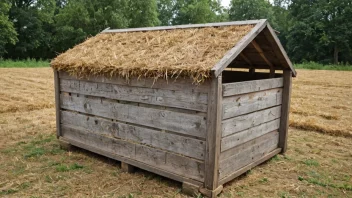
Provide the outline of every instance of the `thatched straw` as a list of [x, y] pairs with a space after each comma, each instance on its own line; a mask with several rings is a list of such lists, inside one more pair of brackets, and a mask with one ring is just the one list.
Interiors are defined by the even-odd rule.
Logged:
[[60, 55], [51, 62], [51, 66], [57, 70], [64, 70], [75, 76], [82, 77], [97, 75], [121, 76], [127, 79], [131, 77], [171, 78], [176, 78], [179, 76], [188, 76], [198, 83], [202, 82], [209, 77], [211, 69], [225, 54], [229, 50], [254, 27], [251, 25], [243, 26], [232, 26], [204, 28], [182, 29], [159, 31], [139, 32], [117, 33], [103, 33], [91, 38]]

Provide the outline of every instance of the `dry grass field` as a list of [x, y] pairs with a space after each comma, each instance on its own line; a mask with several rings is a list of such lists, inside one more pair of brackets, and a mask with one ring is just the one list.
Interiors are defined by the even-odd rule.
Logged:
[[[53, 75], [50, 68], [31, 69], [0, 69], [0, 197], [149, 197], [187, 197], [180, 192], [181, 184], [145, 171], [139, 170], [135, 174], [121, 173], [119, 162], [102, 157], [80, 149], [68, 152], [60, 149], [55, 134], [55, 120], [53, 82]], [[220, 197], [352, 197], [352, 72], [298, 70], [298, 78], [294, 80], [289, 136], [289, 147], [286, 156], [279, 155], [226, 185]]]

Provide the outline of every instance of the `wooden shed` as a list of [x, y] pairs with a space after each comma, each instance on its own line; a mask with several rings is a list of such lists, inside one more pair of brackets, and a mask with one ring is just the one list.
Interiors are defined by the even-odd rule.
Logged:
[[222, 191], [223, 185], [275, 155], [286, 151], [292, 77], [297, 75], [276, 34], [266, 20], [247, 21], [130, 29], [106, 30], [58, 56], [51, 64], [55, 74], [57, 129], [57, 135], [60, 141], [121, 161], [123, 169], [129, 171], [136, 167], [182, 182], [184, 191], [194, 193], [196, 190], [209, 197], [214, 197]]

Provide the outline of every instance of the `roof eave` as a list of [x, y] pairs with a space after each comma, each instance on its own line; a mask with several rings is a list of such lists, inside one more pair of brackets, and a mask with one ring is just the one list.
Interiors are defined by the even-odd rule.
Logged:
[[297, 73], [294, 68], [292, 63], [288, 57], [288, 56], [275, 32], [270, 25], [266, 19], [262, 19], [257, 22], [255, 27], [244, 37], [230, 50], [226, 53], [222, 59], [212, 68], [212, 72], [216, 78], [217, 77], [218, 77], [227, 66], [237, 58], [237, 57], [258, 35], [260, 33], [266, 28], [268, 28], [269, 32], [270, 32], [279, 48], [280, 52], [284, 58], [285, 59], [286, 67], [292, 71], [292, 76], [295, 77], [297, 76]]
[[215, 76], [219, 76], [226, 67], [241, 53], [243, 49], [247, 47], [254, 38], [266, 27], [267, 23], [268, 23], [266, 19], [262, 19], [257, 22], [255, 27], [245, 36], [230, 50], [226, 53], [224, 57], [211, 69]]

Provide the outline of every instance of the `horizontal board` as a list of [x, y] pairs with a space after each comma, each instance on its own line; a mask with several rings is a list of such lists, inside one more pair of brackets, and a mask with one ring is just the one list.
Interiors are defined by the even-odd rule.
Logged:
[[205, 150], [205, 141], [201, 140], [194, 139], [162, 131], [129, 124], [122, 123], [102, 118], [66, 111], [61, 111], [62, 124], [71, 125], [90, 132], [103, 135], [108, 135], [134, 142], [147, 145], [183, 155], [201, 160], [204, 160]]
[[278, 132], [276, 131], [272, 131], [274, 132], [271, 132], [259, 137], [247, 142], [240, 145], [232, 148], [223, 152], [221, 152], [219, 160], [222, 161], [243, 151], [249, 147], [253, 147], [255, 145], [259, 143], [275, 137], [278, 136]]
[[222, 104], [223, 102], [223, 106], [222, 119], [226, 119], [253, 112], [264, 109], [282, 104], [282, 88], [277, 88], [279, 89], [274, 89], [263, 91], [246, 94], [233, 96], [224, 98]]
[[244, 82], [240, 82], [225, 84], [223, 84], [223, 96], [229, 96], [242, 94], [254, 92], [271, 89], [283, 87], [283, 79], [282, 77], [280, 78], [274, 78], [270, 79], [258, 80]]
[[187, 90], [182, 91], [178, 90], [169, 90], [153, 88], [134, 87], [122, 85], [118, 85], [103, 83], [90, 82], [74, 80], [70, 80], [62, 79], [60, 82], [61, 91], [73, 93], [77, 93], [87, 95], [102, 97], [113, 99], [143, 103], [171, 107], [181, 108], [205, 112], [207, 111], [207, 94], [205, 93], [195, 92], [191, 90]]
[[205, 138], [206, 124], [204, 116], [176, 112], [151, 108], [143, 107], [127, 104], [118, 103], [115, 101], [93, 97], [87, 97], [83, 95], [61, 93], [61, 108], [65, 109], [98, 116], [118, 120], [161, 129], [198, 137]]
[[233, 172], [220, 180], [219, 182], [219, 186], [220, 185], [226, 184], [226, 183], [231, 181], [239, 176], [243, 174], [264, 162], [270, 159], [281, 152], [282, 149], [281, 148], [277, 148], [265, 155], [261, 158], [260, 159], [253, 162], [237, 170], [238, 171]]
[[[173, 90], [185, 91], [186, 90], [197, 92], [208, 93], [209, 88], [210, 84], [210, 80], [206, 80], [206, 81], [200, 84], [194, 84], [193, 79], [189, 78], [184, 78], [180, 77], [176, 79], [172, 79], [166, 80], [161, 78], [156, 80], [152, 78], [140, 78], [132, 77], [129, 79], [118, 77], [119, 76], [108, 78], [110, 77], [98, 76], [92, 76], [85, 78], [80, 78], [80, 80], [95, 82], [130, 86], [137, 87], [156, 88], [160, 89]], [[62, 79], [73, 80], [77, 80], [77, 77], [72, 76], [65, 72], [59, 72], [59, 77]]]
[[249, 141], [259, 137], [265, 134], [279, 129], [280, 122], [280, 118], [275, 120], [271, 121], [249, 129], [226, 137], [221, 139], [221, 152], [225, 151], [232, 148]]
[[281, 106], [277, 106], [272, 108], [259, 111], [229, 119], [222, 122], [222, 137], [225, 137], [250, 128], [253, 127], [257, 126], [263, 123], [264, 123], [280, 118], [281, 114]]
[[130, 142], [104, 136], [93, 133], [86, 132], [73, 127], [65, 125], [61, 125], [62, 127], [62, 136], [67, 139], [76, 141], [90, 146], [96, 148], [112, 153], [142, 162], [149, 165], [183, 176], [200, 181], [204, 181], [204, 163], [193, 159], [176, 155], [154, 148], [136, 144]]
[[264, 156], [272, 151], [277, 148], [278, 148], [278, 144], [279, 136], [277, 131], [274, 136], [272, 136], [269, 138], [259, 142], [244, 149], [239, 148], [240, 152], [222, 161], [220, 161], [219, 167], [220, 179], [221, 179], [236, 171], [245, 166], [260, 159]]

